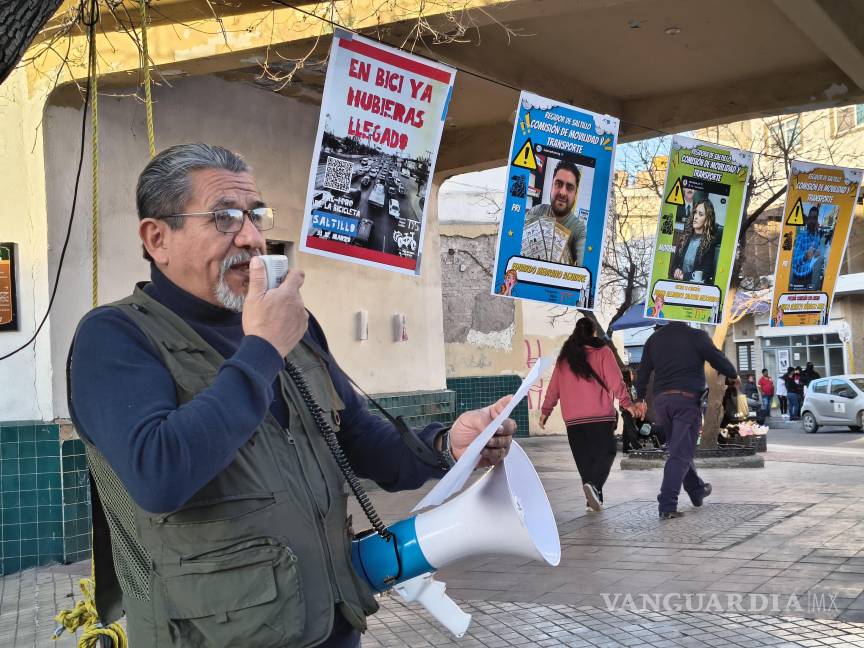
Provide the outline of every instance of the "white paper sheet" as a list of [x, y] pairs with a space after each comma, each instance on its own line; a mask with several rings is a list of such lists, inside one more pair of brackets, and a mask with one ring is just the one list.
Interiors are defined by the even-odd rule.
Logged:
[[461, 490], [479, 462], [482, 450], [496, 432], [518, 404], [527, 394], [529, 389], [552, 364], [554, 360], [550, 355], [538, 359], [507, 406], [501, 412], [471, 443], [456, 463], [424, 498], [413, 508], [412, 512], [428, 507], [439, 505], [455, 493]]

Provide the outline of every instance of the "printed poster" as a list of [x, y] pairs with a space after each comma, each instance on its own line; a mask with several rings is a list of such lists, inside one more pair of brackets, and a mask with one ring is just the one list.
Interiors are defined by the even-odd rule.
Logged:
[[16, 243], [0, 243], [0, 331], [13, 331], [18, 330], [18, 316], [16, 292]]
[[776, 327], [818, 325], [827, 324], [839, 269], [851, 229], [853, 214], [862, 179], [862, 170], [836, 167], [792, 160], [784, 213], [784, 223], [780, 238], [771, 308], [770, 325]]
[[337, 29], [332, 44], [308, 186], [301, 237], [301, 251], [402, 273], [419, 275], [429, 189], [455, 75], [455, 70]]
[[614, 158], [619, 126], [619, 119], [561, 103], [522, 91], [511, 143], [505, 205], [499, 234], [492, 290], [495, 294], [593, 310], [602, 258]]
[[751, 153], [682, 136], [673, 136], [658, 225], [645, 316], [651, 318], [715, 324], [720, 322], [730, 282], [752, 160]]

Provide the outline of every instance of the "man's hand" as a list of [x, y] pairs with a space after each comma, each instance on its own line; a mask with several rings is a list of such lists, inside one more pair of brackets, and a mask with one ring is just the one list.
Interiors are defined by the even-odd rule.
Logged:
[[302, 338], [307, 329], [308, 317], [300, 292], [305, 276], [302, 270], [291, 269], [279, 287], [266, 291], [266, 271], [262, 261], [256, 257], [252, 257], [249, 267], [249, 284], [242, 315], [243, 332], [247, 335], [256, 335], [270, 342], [284, 359]]
[[647, 405], [645, 401], [641, 401], [632, 405], [632, 412], [635, 418], [642, 419], [644, 420], [647, 414]]
[[540, 428], [545, 430], [545, 424], [548, 420], [549, 416], [542, 413], [539, 419], [539, 424]]
[[[501, 412], [513, 396], [505, 396], [492, 405], [482, 409], [465, 412], [455, 421], [450, 430], [450, 446], [454, 458], [458, 460], [468, 446]], [[482, 451], [478, 467], [488, 467], [499, 463], [506, 455], [509, 450], [512, 438], [516, 430], [516, 422], [507, 418]]]

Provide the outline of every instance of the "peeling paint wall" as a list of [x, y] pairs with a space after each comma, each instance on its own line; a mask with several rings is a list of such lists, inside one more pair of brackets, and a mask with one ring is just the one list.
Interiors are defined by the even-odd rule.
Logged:
[[[446, 374], [448, 378], [483, 377], [503, 375], [526, 375], [537, 359], [545, 355], [557, 355], [563, 342], [572, 330], [573, 317], [550, 318], [552, 314], [562, 310], [543, 304], [512, 299], [491, 294], [491, 275], [497, 242], [497, 224], [451, 224], [441, 224], [441, 258]], [[551, 416], [545, 430], [540, 430], [538, 422], [540, 409], [550, 375], [546, 375], [532, 388], [527, 397], [529, 413], [529, 430], [531, 434], [562, 434], [566, 431], [557, 409]]]
[[[465, 342], [472, 336], [476, 341], [492, 335], [496, 341], [485, 344], [504, 350], [508, 349], [512, 340], [512, 326], [515, 320], [514, 300], [501, 298], [491, 295], [491, 269], [494, 263], [496, 238], [495, 234], [484, 234], [473, 238], [459, 235], [450, 236], [441, 232], [442, 293], [445, 323], [444, 332], [445, 343]], [[509, 330], [511, 335], [495, 335]]]

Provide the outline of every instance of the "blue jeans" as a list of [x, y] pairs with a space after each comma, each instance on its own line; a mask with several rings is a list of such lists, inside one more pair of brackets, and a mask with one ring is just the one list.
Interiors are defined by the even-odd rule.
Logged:
[[770, 416], [771, 412], [771, 403], [773, 396], [768, 396], [762, 395], [762, 405], [766, 416]]
[[693, 461], [695, 454], [697, 440], [702, 423], [699, 398], [676, 394], [660, 394], [655, 397], [654, 405], [657, 423], [662, 426], [665, 433], [669, 455], [664, 468], [664, 474], [658, 499], [660, 513], [676, 511], [678, 498], [682, 485], [688, 494], [700, 496], [706, 485], [697, 474]]
[[800, 418], [801, 406], [800, 395], [795, 393], [790, 392], [786, 395], [789, 403], [789, 415], [790, 419], [795, 419]]

